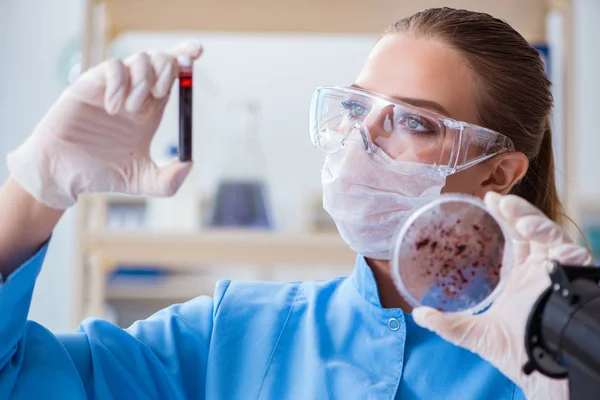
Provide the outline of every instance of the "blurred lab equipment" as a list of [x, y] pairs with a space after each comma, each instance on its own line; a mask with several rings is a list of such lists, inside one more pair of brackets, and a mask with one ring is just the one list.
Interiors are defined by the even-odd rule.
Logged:
[[600, 348], [597, 344], [600, 337], [600, 266], [565, 265], [555, 261], [549, 261], [546, 266], [552, 284], [540, 295], [532, 308], [528, 318], [525, 336], [525, 343], [528, 359], [522, 370], [527, 376], [535, 371], [554, 379], [569, 378], [569, 398], [573, 400], [586, 400], [597, 399], [600, 386]]
[[591, 247], [593, 254], [596, 259], [600, 258], [600, 224], [590, 224], [585, 228], [584, 233], [585, 237], [587, 238]]
[[220, 177], [209, 223], [212, 227], [262, 228], [271, 229], [273, 223], [268, 198], [265, 173], [265, 157], [261, 147], [258, 135], [259, 131], [260, 107], [257, 102], [251, 100], [235, 108], [233, 120], [236, 125], [232, 136], [233, 141], [227, 148], [227, 153], [224, 168], [224, 175]]
[[413, 213], [399, 231], [393, 251], [392, 270], [396, 286], [405, 299], [414, 307], [427, 306], [446, 312], [477, 313], [487, 308], [499, 294], [503, 282], [502, 278], [510, 267], [511, 242], [506, 240], [504, 229], [486, 209], [482, 201], [470, 196], [454, 194], [447, 194], [422, 207]]
[[66, 87], [72, 84], [81, 75], [82, 61], [82, 48], [80, 36], [71, 38], [65, 45], [58, 58], [57, 69], [57, 75], [61, 86]]
[[308, 211], [309, 215], [309, 231], [315, 233], [337, 233], [338, 231], [333, 219], [323, 206], [323, 194], [321, 193], [318, 195], [309, 196], [309, 207]]
[[591, 250], [595, 259], [600, 259], [600, 212], [596, 206], [585, 204], [580, 210], [579, 220], [582, 222], [580, 224], [583, 236], [580, 240], [583, 245], [591, 247]]
[[106, 225], [108, 229], [119, 230], [135, 230], [144, 227], [147, 217], [147, 209], [144, 199], [122, 197], [119, 201], [113, 201], [108, 205]]

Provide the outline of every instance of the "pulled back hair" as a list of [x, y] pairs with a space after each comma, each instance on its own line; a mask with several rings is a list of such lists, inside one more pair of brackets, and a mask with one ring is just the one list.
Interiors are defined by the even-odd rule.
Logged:
[[522, 197], [537, 207], [555, 222], [562, 223], [564, 212], [556, 187], [550, 116], [553, 105], [553, 98], [550, 90], [551, 84], [545, 71], [543, 62], [537, 50], [506, 22], [484, 13], [448, 8], [432, 8], [398, 21], [386, 30], [385, 34], [402, 33], [438, 40], [458, 50], [463, 56], [475, 79], [475, 94], [480, 125], [501, 133], [512, 140], [517, 151], [521, 152], [529, 159], [529, 167], [523, 179], [513, 187], [511, 193]]

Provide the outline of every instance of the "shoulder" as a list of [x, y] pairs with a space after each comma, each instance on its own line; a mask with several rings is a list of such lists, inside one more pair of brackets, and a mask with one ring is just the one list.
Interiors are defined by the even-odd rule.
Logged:
[[219, 281], [216, 286], [214, 295], [215, 309], [217, 311], [222, 307], [226, 307], [236, 303], [242, 303], [249, 307], [279, 304], [290, 304], [301, 298], [322, 292], [329, 292], [335, 290], [348, 278], [343, 277], [327, 280], [318, 281], [276, 282], [254, 281], [237, 281], [227, 280]]
[[334, 279], [321, 281], [279, 282], [235, 281], [226, 280], [217, 282], [214, 297], [214, 305], [215, 319], [224, 314], [229, 315], [233, 314], [238, 315], [251, 314], [256, 316], [267, 313], [279, 313], [289, 311], [296, 304], [315, 301], [319, 297], [329, 295], [337, 290], [347, 278], [343, 277]]

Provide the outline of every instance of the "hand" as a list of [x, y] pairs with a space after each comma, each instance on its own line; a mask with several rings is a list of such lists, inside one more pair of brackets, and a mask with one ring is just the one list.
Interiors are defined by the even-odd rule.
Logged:
[[177, 191], [191, 168], [191, 163], [181, 163], [176, 160], [161, 169], [150, 158], [150, 144], [161, 120], [173, 84], [179, 73], [178, 62], [192, 63], [202, 54], [202, 46], [190, 42], [182, 44], [168, 53], [139, 53], [125, 60], [109, 60], [89, 70], [67, 89], [36, 127], [32, 135], [15, 151], [9, 154], [7, 161], [11, 175], [24, 189], [40, 202], [58, 209], [65, 209], [74, 204], [79, 194], [87, 192], [114, 192], [136, 195], [171, 196]]
[[454, 314], [447, 314], [425, 307], [416, 308], [413, 312], [415, 322], [421, 326], [433, 331], [449, 342], [472, 351], [491, 363], [521, 388], [528, 399], [568, 399], [568, 382], [564, 380], [553, 380], [536, 372], [529, 376], [522, 373], [522, 367], [527, 360], [524, 342], [527, 319], [535, 301], [551, 283], [545, 265], [546, 261], [554, 259], [567, 264], [589, 264], [592, 260], [586, 249], [573, 243], [562, 229], [533, 206], [521, 198], [511, 195], [503, 197], [494, 193], [486, 195], [485, 202], [490, 211], [510, 232], [515, 250], [513, 266], [509, 274], [503, 291], [489, 309], [481, 314], [470, 316]]

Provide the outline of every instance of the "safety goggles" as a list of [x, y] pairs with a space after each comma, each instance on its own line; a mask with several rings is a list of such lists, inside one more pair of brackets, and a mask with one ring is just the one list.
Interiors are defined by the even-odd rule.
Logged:
[[344, 87], [320, 87], [315, 90], [311, 103], [310, 118], [310, 135], [312, 143], [318, 148], [328, 153], [334, 153], [342, 149], [352, 139], [361, 140], [365, 150], [369, 153], [383, 151], [391, 161], [406, 161], [394, 163], [394, 167], [398, 172], [413, 175], [435, 175], [444, 177], [486, 160], [500, 153], [514, 151], [514, 145], [508, 137], [483, 127], [454, 120], [439, 114], [414, 106], [393, 98], [356, 88]]

